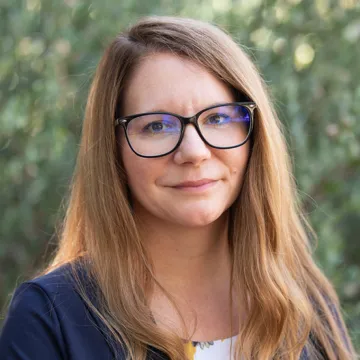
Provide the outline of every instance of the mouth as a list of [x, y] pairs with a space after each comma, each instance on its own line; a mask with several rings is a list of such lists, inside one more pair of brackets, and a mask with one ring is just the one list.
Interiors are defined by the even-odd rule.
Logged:
[[217, 183], [217, 180], [209, 179], [200, 179], [202, 180], [194, 181], [188, 181], [180, 183], [175, 186], [173, 186], [174, 189], [192, 191], [200, 191], [205, 190], [213, 186]]

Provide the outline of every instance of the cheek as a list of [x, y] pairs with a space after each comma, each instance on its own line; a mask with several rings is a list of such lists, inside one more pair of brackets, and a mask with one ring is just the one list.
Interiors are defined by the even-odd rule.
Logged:
[[122, 150], [121, 154], [128, 185], [131, 191], [132, 195], [138, 199], [148, 197], [153, 193], [156, 180], [161, 177], [165, 167], [162, 163], [160, 159], [142, 158], [133, 153], [128, 144], [124, 144]]
[[137, 187], [136, 179], [142, 178], [145, 174], [142, 174], [142, 168], [139, 163], [140, 158], [135, 154], [133, 152], [130, 148], [123, 133], [119, 138], [119, 151], [126, 176], [127, 182], [131, 190]]
[[230, 206], [237, 199], [241, 191], [243, 185], [248, 159], [248, 153], [243, 152], [230, 161], [228, 169], [229, 169], [230, 187], [230, 194], [231, 199], [230, 202]]
[[129, 149], [129, 151], [124, 151], [122, 159], [123, 161], [125, 171], [128, 184], [131, 190], [137, 192], [137, 189], [142, 188], [149, 182], [151, 177], [151, 172], [147, 170], [149, 169], [143, 162], [147, 160], [139, 157], [135, 154]]
[[239, 181], [241, 180], [246, 170], [247, 165], [249, 156], [249, 147], [245, 145], [245, 146], [238, 148], [233, 149], [226, 153], [223, 160], [226, 165], [231, 176], [235, 178]]

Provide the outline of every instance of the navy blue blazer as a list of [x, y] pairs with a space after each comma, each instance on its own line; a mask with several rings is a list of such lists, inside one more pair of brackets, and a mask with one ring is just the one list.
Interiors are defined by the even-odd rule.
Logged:
[[[125, 359], [125, 352], [119, 345], [113, 350], [106, 337], [106, 329], [101, 321], [85, 303], [75, 289], [75, 280], [71, 274], [69, 265], [65, 265], [48, 274], [22, 284], [17, 288], [11, 301], [8, 313], [4, 323], [0, 337], [0, 360], [36, 360], [40, 359], [53, 360], [92, 360]], [[148, 359], [157, 360], [168, 358], [153, 348], [149, 348]], [[305, 349], [301, 356], [301, 360], [309, 359]], [[83, 281], [87, 281], [83, 273], [79, 273]]]
[[[75, 289], [75, 281], [70, 270], [70, 265], [65, 265], [48, 274], [22, 284], [15, 290], [0, 336], [0, 360], [36, 360], [40, 359], [49, 360], [95, 360], [125, 359], [125, 352], [119, 345], [113, 349], [108, 341], [106, 328], [102, 322], [85, 303]], [[166, 360], [168, 358], [153, 348], [149, 348], [148, 360]], [[78, 274], [82, 281], [88, 281], [82, 270]], [[88, 295], [93, 303], [96, 303], [91, 292], [90, 286]]]

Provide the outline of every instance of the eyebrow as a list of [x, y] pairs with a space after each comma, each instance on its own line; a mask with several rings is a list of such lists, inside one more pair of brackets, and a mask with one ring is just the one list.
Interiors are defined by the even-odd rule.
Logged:
[[[214, 106], [221, 105], [228, 103], [231, 103], [235, 101], [223, 101], [221, 102], [217, 102], [210, 104], [209, 104], [206, 106], [202, 107], [199, 111], [195, 112], [195, 114], [204, 109], [206, 109]], [[175, 114], [175, 113], [171, 111], [162, 109], [161, 108], [159, 109], [149, 110], [141, 112], [142, 113], [156, 113], [158, 112], [173, 113]], [[181, 115], [179, 114], [177, 114], [177, 115]]]

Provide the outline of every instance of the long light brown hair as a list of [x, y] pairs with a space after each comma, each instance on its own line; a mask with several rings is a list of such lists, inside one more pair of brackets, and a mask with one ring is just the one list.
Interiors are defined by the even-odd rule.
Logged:
[[162, 17], [144, 18], [115, 39], [106, 50], [97, 69], [88, 98], [79, 153], [68, 206], [59, 244], [55, 257], [44, 273], [48, 272], [64, 264], [81, 261], [97, 286], [98, 306], [94, 305], [87, 295], [82, 282], [78, 280], [79, 293], [105, 324], [111, 339], [125, 348], [129, 359], [145, 359], [148, 349], [152, 347], [164, 352], [173, 360], [184, 360], [185, 356], [183, 340], [178, 336], [159, 329], [154, 322], [148, 305], [147, 291], [156, 280], [137, 228], [129, 199], [125, 173], [119, 157], [113, 120], [121, 113], [123, 93], [134, 70], [147, 54], [159, 52], [167, 52], [190, 59], [207, 69], [234, 90], [257, 103], [251, 154], [241, 193], [230, 209], [229, 239], [233, 264], [232, 286], [241, 290], [239, 308], [246, 306], [247, 322], [240, 328], [236, 348], [236, 360], [242, 356], [246, 359], [298, 359], [304, 346], [311, 359], [347, 360], [356, 357], [341, 314], [338, 298], [330, 283], [313, 262], [309, 238], [312, 232], [298, 205], [297, 194], [281, 125], [274, 111], [264, 83], [248, 55], [225, 33], [217, 27], [196, 20]]

